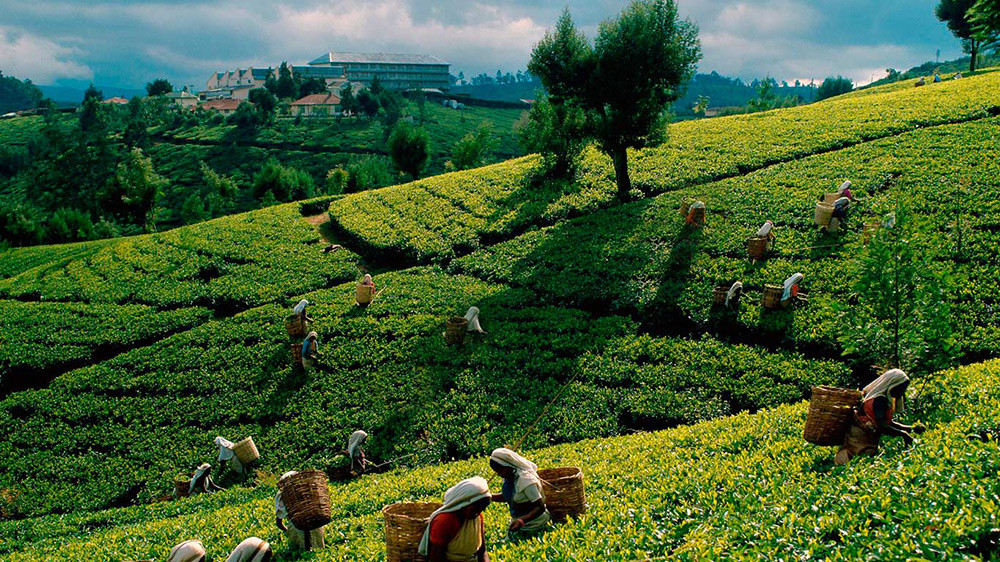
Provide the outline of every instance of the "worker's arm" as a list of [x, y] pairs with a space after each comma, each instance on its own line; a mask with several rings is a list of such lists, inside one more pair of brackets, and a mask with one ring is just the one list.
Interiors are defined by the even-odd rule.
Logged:
[[520, 529], [528, 522], [532, 521], [543, 514], [545, 511], [545, 505], [542, 499], [531, 503], [531, 509], [526, 514], [515, 519], [509, 524], [509, 531], [516, 531]]
[[495, 503], [506, 503], [506, 501], [502, 494], [492, 494], [491, 501]]
[[907, 445], [913, 444], [913, 439], [909, 432], [913, 428], [891, 421], [888, 410], [888, 400], [884, 397], [880, 397], [875, 399], [872, 405], [874, 415], [880, 432], [884, 435], [894, 436], [903, 438]]
[[282, 517], [276, 517], [276, 525], [281, 531], [286, 532], [287, 528]]

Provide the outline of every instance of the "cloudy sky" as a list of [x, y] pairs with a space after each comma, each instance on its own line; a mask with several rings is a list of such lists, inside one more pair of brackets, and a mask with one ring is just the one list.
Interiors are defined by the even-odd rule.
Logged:
[[[276, 65], [284, 60], [302, 64], [328, 51], [416, 52], [433, 54], [452, 63], [453, 73], [474, 74], [524, 68], [532, 46], [555, 20], [568, 2], [544, 0], [361, 0], [0, 0], [0, 69], [7, 75], [30, 78], [42, 85], [82, 80], [110, 86], [139, 87], [155, 77], [166, 77], [176, 85], [192, 84], [201, 89], [211, 72], [239, 67]], [[699, 25], [704, 54], [699, 70], [749, 78], [769, 75], [790, 81], [842, 74], [863, 83], [883, 74], [886, 67], [905, 68], [933, 59], [940, 48], [942, 60], [960, 56], [960, 45], [933, 16], [934, 0], [678, 0], [681, 13]], [[625, 3], [619, 0], [569, 1], [574, 19], [591, 37], [599, 22], [617, 14]]]

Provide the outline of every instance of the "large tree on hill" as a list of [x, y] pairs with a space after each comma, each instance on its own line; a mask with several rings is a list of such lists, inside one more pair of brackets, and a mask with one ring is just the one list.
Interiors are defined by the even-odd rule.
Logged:
[[996, 0], [977, 0], [968, 13], [974, 33], [984, 39], [984, 44], [994, 42], [1000, 37], [1000, 1]]
[[401, 171], [410, 174], [414, 180], [418, 179], [429, 158], [429, 135], [423, 128], [415, 127], [404, 121], [398, 123], [388, 139], [390, 155], [396, 167]]
[[840, 76], [835, 77], [827, 77], [819, 87], [816, 93], [816, 101], [818, 101], [853, 91], [854, 87], [853, 83], [850, 79]]
[[165, 79], [160, 78], [146, 84], [145, 88], [149, 97], [163, 95], [173, 91], [173, 87], [171, 83]]
[[971, 54], [970, 67], [970, 72], [976, 70], [977, 59], [980, 52], [985, 45], [995, 40], [997, 29], [995, 25], [991, 32], [989, 26], [979, 25], [978, 27], [971, 22], [974, 15], [973, 8], [980, 4], [984, 6], [979, 10], [987, 13], [990, 9], [999, 10], [996, 0], [985, 1], [981, 0], [941, 0], [935, 9], [936, 17], [946, 24], [950, 31], [962, 41], [964, 52]]
[[36, 87], [29, 78], [22, 81], [13, 77], [5, 76], [0, 70], [0, 114], [34, 108], [38, 106], [43, 96], [41, 90]]
[[628, 199], [631, 186], [628, 170], [627, 149], [647, 146], [663, 139], [669, 105], [681, 96], [683, 84], [692, 77], [701, 54], [696, 26], [689, 21], [679, 19], [675, 0], [633, 0], [617, 18], [602, 22], [593, 47], [576, 28], [567, 10], [561, 17], [555, 30], [548, 32], [534, 49], [528, 70], [540, 78], [554, 104], [570, 102], [586, 110], [589, 133], [601, 149], [612, 158], [619, 199]]

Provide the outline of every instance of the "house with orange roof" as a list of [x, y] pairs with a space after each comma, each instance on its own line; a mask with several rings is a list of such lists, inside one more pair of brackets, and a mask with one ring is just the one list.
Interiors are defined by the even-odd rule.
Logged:
[[338, 95], [330, 93], [319, 93], [306, 96], [290, 104], [290, 112], [292, 116], [319, 117], [335, 116], [340, 114], [340, 107], [341, 101]]
[[215, 99], [206, 101], [200, 103], [198, 107], [202, 108], [209, 111], [216, 111], [224, 115], [229, 115], [235, 113], [239, 105], [244, 100], [234, 99]]

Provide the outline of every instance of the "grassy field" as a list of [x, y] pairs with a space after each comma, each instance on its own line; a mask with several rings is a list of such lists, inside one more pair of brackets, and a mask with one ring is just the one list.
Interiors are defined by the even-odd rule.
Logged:
[[[370, 431], [369, 456], [409, 468], [335, 487], [330, 547], [310, 560], [380, 560], [382, 553], [379, 508], [394, 501], [439, 496], [451, 480], [487, 469], [480, 456], [497, 446], [520, 442], [546, 465], [579, 464], [587, 471], [592, 514], [534, 540], [503, 541], [499, 509], [488, 516], [492, 548], [499, 560], [576, 559], [853, 559], [878, 547], [881, 558], [983, 559], [996, 544], [997, 445], [966, 440], [971, 430], [995, 432], [999, 365], [994, 362], [918, 377], [911, 415], [932, 429], [913, 451], [892, 442], [880, 457], [833, 469], [831, 453], [802, 442], [803, 403], [813, 384], [861, 385], [874, 369], [842, 348], [843, 310], [857, 305], [860, 266], [891, 231], [882, 229], [874, 246], [863, 243], [863, 223], [880, 221], [901, 202], [913, 208], [919, 235], [908, 241], [948, 283], [944, 296], [964, 364], [994, 357], [1000, 352], [997, 243], [1000, 207], [991, 193], [1000, 175], [997, 73], [929, 88], [893, 89], [786, 110], [674, 125], [669, 145], [632, 154], [636, 201], [617, 203], [607, 161], [591, 150], [574, 182], [554, 182], [536, 174], [537, 156], [364, 193], [276, 206], [160, 233], [109, 241], [0, 251], [0, 308], [4, 316], [0, 369], [47, 376], [0, 400], [0, 514], [16, 520], [0, 523], [0, 559], [73, 559], [116, 560], [162, 556], [172, 544], [197, 535], [216, 557], [250, 533], [273, 540], [281, 560], [293, 559], [272, 527], [273, 476], [291, 468], [329, 467], [354, 428]], [[253, 436], [263, 454], [259, 475], [218, 496], [157, 504], [177, 475], [215, 458], [215, 436]], [[321, 368], [307, 373], [291, 366], [283, 318], [305, 296], [320, 337]], [[844, 233], [822, 235], [811, 225], [815, 200], [849, 178], [858, 197]], [[797, 271], [804, 273], [809, 305], [774, 312], [760, 309], [760, 289]], [[462, 347], [447, 346], [442, 336], [446, 319], [479, 306], [486, 335], [471, 335]], [[766, 218], [776, 221], [777, 248], [769, 259], [751, 264], [743, 243]], [[737, 314], [711, 307], [711, 288], [740, 279], [748, 290]], [[373, 272], [381, 294], [367, 309], [353, 305], [354, 283], [364, 272]], [[704, 200], [709, 210], [704, 228], [686, 228], [677, 209], [684, 198]], [[334, 241], [347, 247], [331, 254], [320, 250]]]

